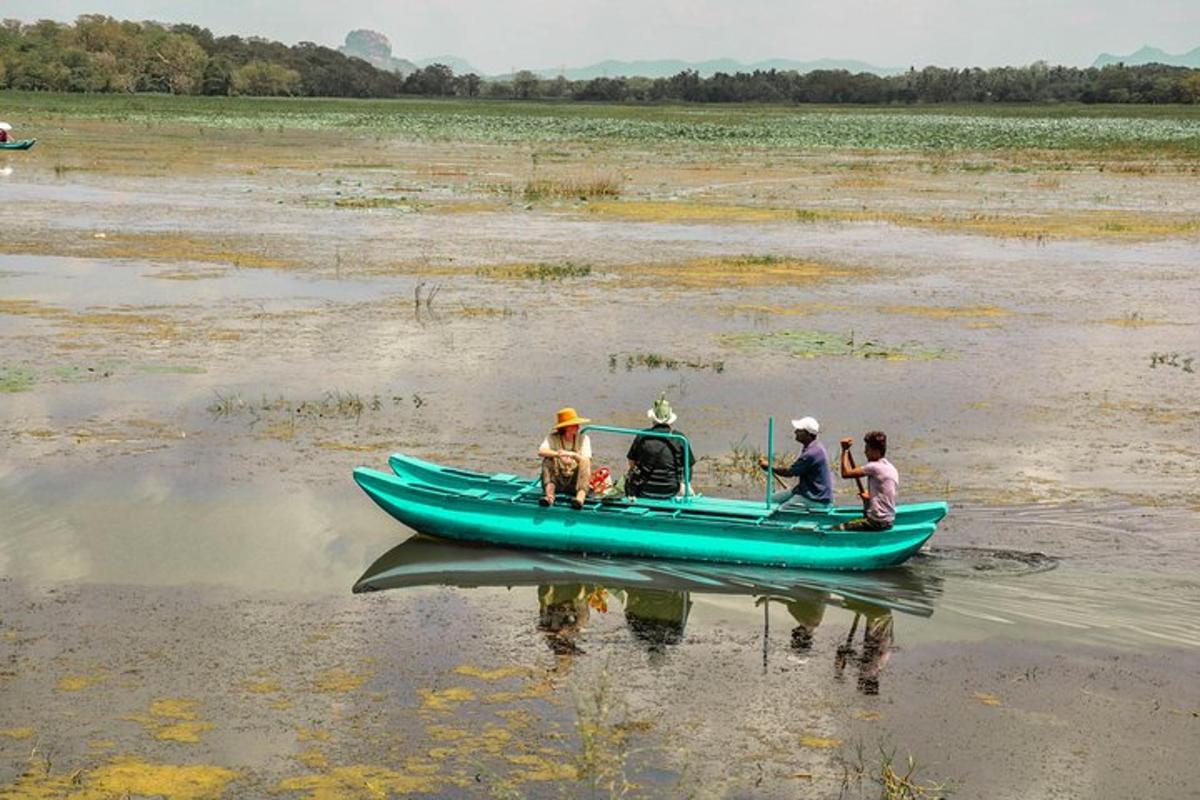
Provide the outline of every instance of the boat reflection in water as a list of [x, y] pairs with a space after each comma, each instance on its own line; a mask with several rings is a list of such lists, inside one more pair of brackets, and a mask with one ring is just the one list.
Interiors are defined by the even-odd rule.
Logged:
[[782, 606], [791, 618], [790, 648], [798, 658], [812, 651], [814, 634], [831, 605], [855, 612], [848, 635], [835, 650], [834, 677], [842, 681], [848, 666], [857, 670], [857, 688], [865, 694], [878, 694], [880, 674], [894, 647], [894, 612], [929, 617], [941, 588], [940, 578], [907, 566], [874, 572], [835, 572], [647, 559], [611, 558], [474, 545], [416, 536], [393, 548], [371, 565], [353, 587], [354, 593], [398, 588], [439, 585], [467, 588], [494, 586], [537, 586], [538, 611], [537, 625], [552, 652], [565, 657], [582, 653], [581, 638], [593, 611], [607, 612], [610, 599], [620, 600], [632, 638], [648, 652], [652, 664], [662, 659], [668, 648], [682, 644], [695, 593], [747, 597], [763, 610], [763, 667], [768, 666], [771, 606]]

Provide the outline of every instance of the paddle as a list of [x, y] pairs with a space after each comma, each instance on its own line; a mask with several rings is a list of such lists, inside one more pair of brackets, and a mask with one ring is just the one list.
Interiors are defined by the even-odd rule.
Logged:
[[[852, 453], [848, 447], [845, 451], [851, 469], [857, 469], [856, 464]], [[855, 477], [854, 479], [860, 496], [866, 491], [860, 477]], [[869, 500], [863, 499], [863, 503], [864, 513], [869, 506]]]

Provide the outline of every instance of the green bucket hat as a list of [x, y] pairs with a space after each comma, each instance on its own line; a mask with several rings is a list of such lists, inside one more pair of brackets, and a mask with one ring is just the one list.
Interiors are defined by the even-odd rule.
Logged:
[[673, 412], [670, 403], [667, 401], [665, 391], [647, 412], [647, 416], [653, 421], [658, 424], [673, 425], [678, 416]]

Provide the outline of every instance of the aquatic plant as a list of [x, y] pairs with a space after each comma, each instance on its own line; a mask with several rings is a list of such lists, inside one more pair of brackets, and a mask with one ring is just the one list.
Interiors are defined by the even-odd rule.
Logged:
[[718, 337], [718, 342], [724, 346], [742, 349], [766, 349], [786, 352], [798, 357], [811, 358], [830, 356], [886, 359], [884, 360], [934, 359], [947, 357], [948, 353], [944, 350], [927, 347], [915, 342], [887, 344], [871, 338], [858, 339], [853, 330], [843, 334], [818, 330], [794, 329], [790, 330], [759, 332], [753, 331], [725, 334]]
[[34, 383], [34, 373], [30, 368], [15, 366], [0, 366], [0, 393], [16, 393], [30, 390]]
[[576, 199], [585, 200], [597, 197], [618, 197], [621, 193], [621, 179], [613, 177], [593, 177], [591, 178], [541, 178], [532, 180], [526, 183], [522, 195], [526, 201], [535, 201], [549, 198]]
[[667, 356], [657, 353], [636, 352], [627, 354], [611, 353], [608, 356], [609, 372], [615, 372], [622, 355], [625, 371], [631, 371], [636, 367], [642, 367], [652, 370], [656, 369], [677, 370], [685, 368], [700, 370], [710, 369], [719, 374], [724, 372], [725, 364], [723, 360], [712, 361], [690, 358], [678, 358]]
[[1150, 368], [1156, 368], [1160, 365], [1181, 369], [1185, 373], [1194, 373], [1195, 356], [1184, 356], [1177, 352], [1165, 353], [1155, 352], [1151, 354]]
[[895, 758], [895, 749], [887, 750], [881, 745], [879, 749], [879, 764], [869, 768], [864, 753], [864, 744], [857, 742], [854, 754], [850, 759], [842, 758], [843, 774], [839, 798], [846, 798], [854, 796], [863, 797], [868, 789], [877, 789], [878, 793], [870, 792], [881, 800], [941, 800], [949, 794], [944, 786], [937, 783], [923, 783], [917, 779], [918, 767], [914, 757], [910, 754], [898, 771]]
[[561, 264], [548, 264], [544, 263], [504, 265], [482, 267], [476, 270], [475, 274], [480, 277], [498, 279], [536, 280], [542, 282], [566, 280], [567, 279], [588, 277], [593, 273], [590, 266], [565, 262]]

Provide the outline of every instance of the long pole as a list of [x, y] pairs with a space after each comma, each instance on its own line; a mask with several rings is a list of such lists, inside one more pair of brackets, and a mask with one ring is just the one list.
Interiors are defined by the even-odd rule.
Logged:
[[[773, 439], [774, 421], [773, 415], [768, 421], [767, 453], [768, 467], [768, 473], [773, 475], [774, 459]], [[765, 483], [765, 504], [768, 510], [771, 506], [772, 484], [768, 479]]]

